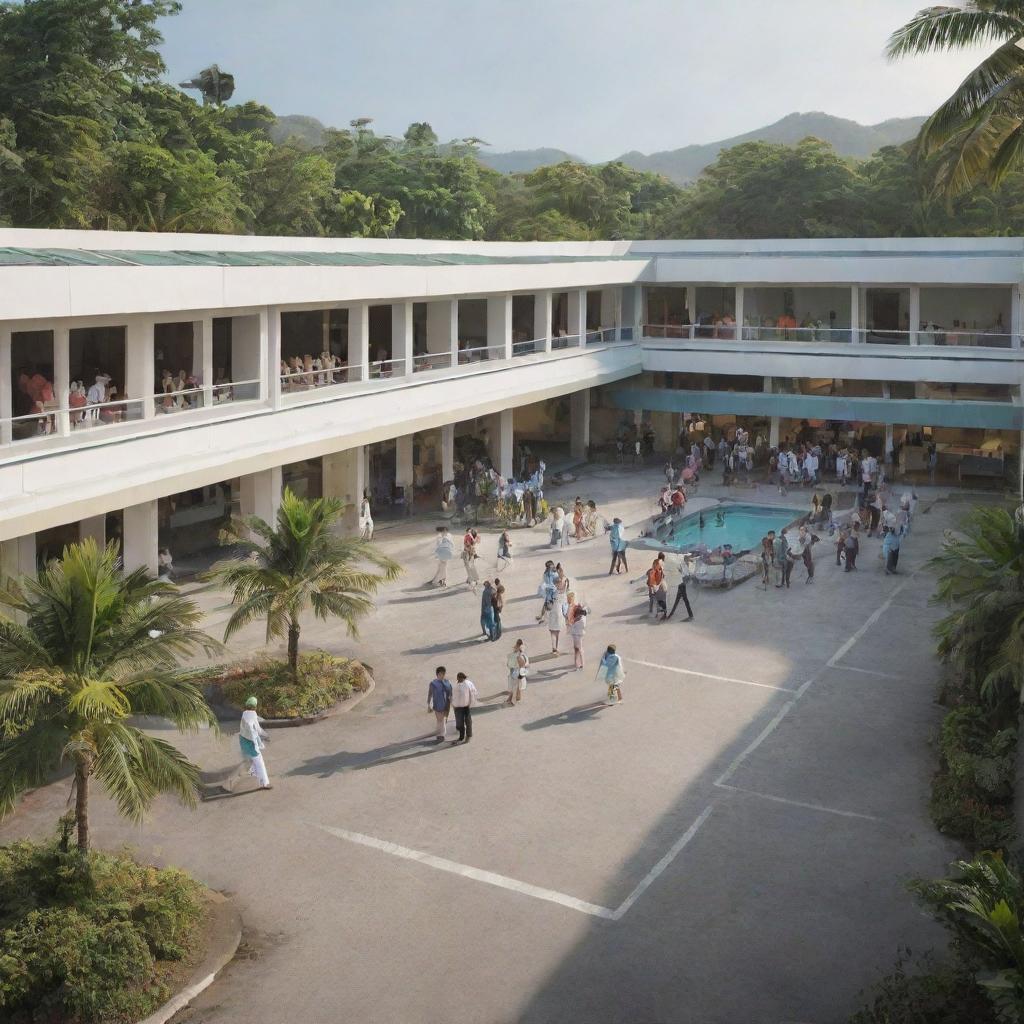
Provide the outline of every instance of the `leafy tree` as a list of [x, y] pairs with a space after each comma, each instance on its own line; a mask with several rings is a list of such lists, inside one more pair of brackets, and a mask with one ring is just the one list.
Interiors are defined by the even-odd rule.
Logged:
[[978, 507], [967, 516], [958, 535], [948, 535], [940, 553], [928, 563], [939, 575], [935, 601], [954, 607], [935, 627], [940, 656], [954, 667], [975, 694], [991, 708], [1014, 721], [1024, 688], [1024, 528], [1006, 509], [995, 507]]
[[267, 641], [287, 635], [289, 669], [297, 678], [301, 616], [310, 609], [322, 621], [332, 617], [341, 618], [351, 636], [358, 636], [358, 621], [373, 609], [372, 597], [383, 583], [396, 579], [401, 567], [367, 541], [339, 536], [337, 530], [345, 505], [336, 499], [302, 499], [286, 487], [274, 527], [256, 515], [231, 523], [222, 534], [222, 542], [239, 546], [245, 557], [217, 563], [208, 574], [209, 579], [232, 590], [234, 610], [225, 628], [225, 641], [250, 622], [266, 618]]
[[100, 550], [92, 539], [68, 547], [37, 576], [9, 582], [0, 593], [0, 608], [22, 620], [0, 617], [0, 816], [11, 812], [20, 793], [45, 782], [62, 757], [73, 764], [78, 847], [84, 853], [90, 848], [89, 795], [92, 777], [99, 778], [123, 815], [139, 821], [157, 794], [170, 791], [191, 807], [195, 801], [199, 770], [166, 740], [149, 735], [128, 722], [132, 715], [154, 715], [169, 719], [182, 731], [217, 723], [197, 687], [176, 674], [181, 660], [198, 649], [216, 650], [216, 642], [199, 630], [200, 610], [171, 584], [150, 579], [144, 570], [123, 573], [116, 544]]
[[923, 155], [941, 154], [934, 173], [938, 189], [949, 198], [964, 193], [982, 181], [998, 185], [1009, 171], [1024, 166], [1024, 54], [1019, 45], [1024, 33], [1024, 4], [1019, 0], [965, 0], [956, 6], [934, 6], [921, 11], [891, 36], [886, 50], [891, 59], [937, 51], [963, 49], [996, 42], [1000, 45], [978, 65], [923, 125], [917, 142]]

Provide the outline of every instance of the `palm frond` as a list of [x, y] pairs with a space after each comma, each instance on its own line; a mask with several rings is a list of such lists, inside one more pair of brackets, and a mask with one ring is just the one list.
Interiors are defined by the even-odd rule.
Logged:
[[0, 741], [0, 818], [6, 816], [14, 809], [18, 796], [25, 791], [44, 784], [59, 762], [67, 740], [67, 732], [58, 722], [46, 720], [36, 722], [24, 732], [11, 739]]
[[155, 716], [170, 720], [180, 731], [194, 731], [206, 727], [216, 730], [218, 726], [216, 718], [196, 684], [174, 673], [162, 673], [146, 672], [137, 677], [121, 680], [120, 687], [130, 703], [132, 713]]
[[117, 684], [107, 681], [87, 680], [71, 694], [67, 708], [75, 715], [83, 719], [103, 718], [120, 719], [126, 717], [131, 712], [131, 704]]
[[938, 51], [970, 47], [997, 41], [1001, 42], [1018, 37], [1024, 32], [1024, 27], [1019, 14], [1011, 13], [1007, 7], [984, 5], [969, 1], [957, 6], [934, 6], [921, 10], [907, 23], [893, 33], [886, 46], [886, 54], [891, 61], [906, 56]]

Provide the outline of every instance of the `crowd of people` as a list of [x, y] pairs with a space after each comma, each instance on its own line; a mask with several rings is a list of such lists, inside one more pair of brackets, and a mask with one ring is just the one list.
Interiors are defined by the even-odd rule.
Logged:
[[295, 355], [281, 360], [279, 369], [282, 391], [288, 392], [301, 391], [348, 381], [348, 362], [327, 349], [316, 355], [309, 353], [302, 355]]

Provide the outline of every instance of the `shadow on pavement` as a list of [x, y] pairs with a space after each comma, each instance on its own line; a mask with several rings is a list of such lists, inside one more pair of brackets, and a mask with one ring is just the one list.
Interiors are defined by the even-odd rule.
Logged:
[[580, 705], [562, 712], [540, 719], [525, 723], [520, 727], [525, 731], [532, 731], [554, 726], [575, 724], [592, 720], [597, 713], [610, 707], [603, 700], [584, 705]]
[[446, 744], [435, 742], [435, 737], [433, 733], [410, 740], [389, 744], [372, 750], [361, 752], [340, 751], [310, 759], [284, 773], [288, 776], [315, 776], [324, 779], [344, 771], [359, 770], [395, 763], [424, 756], [445, 748]]

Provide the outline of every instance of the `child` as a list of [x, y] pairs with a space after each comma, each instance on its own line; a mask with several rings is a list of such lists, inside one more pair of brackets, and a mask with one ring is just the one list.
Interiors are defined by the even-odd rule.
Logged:
[[511, 566], [513, 560], [510, 535], [508, 531], [504, 530], [499, 537], [497, 559], [499, 563], [503, 561], [505, 566], [497, 565], [498, 570]]
[[607, 686], [607, 694], [606, 703], [612, 705], [623, 702], [622, 689], [621, 685], [624, 678], [624, 672], [621, 658], [617, 655], [615, 645], [610, 643], [602, 657], [598, 670], [598, 677], [603, 679]]

